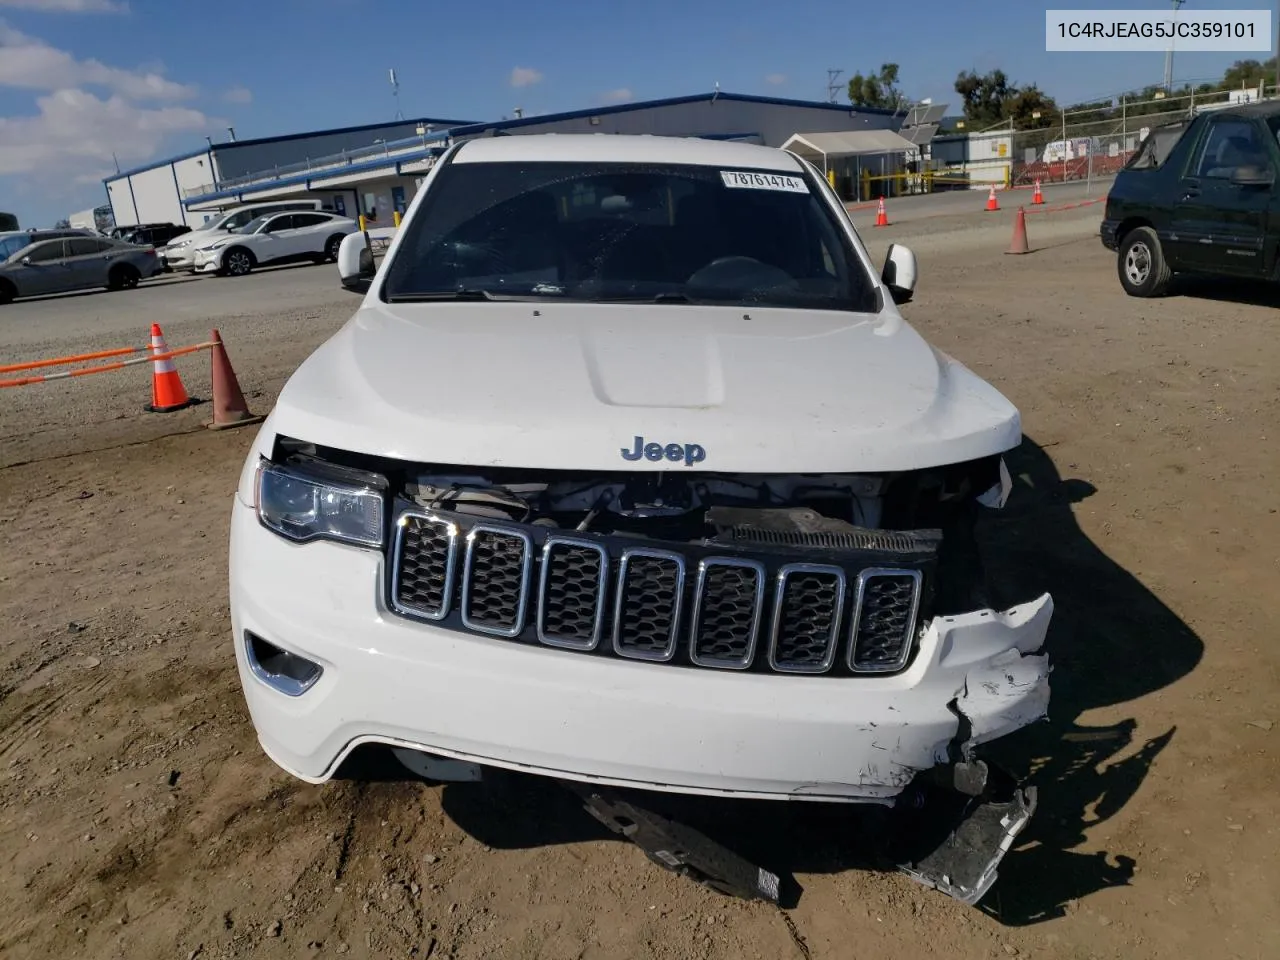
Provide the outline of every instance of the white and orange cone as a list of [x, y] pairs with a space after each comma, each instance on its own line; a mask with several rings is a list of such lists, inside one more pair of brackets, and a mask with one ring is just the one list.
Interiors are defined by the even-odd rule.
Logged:
[[879, 201], [875, 224], [875, 227], [889, 226], [884, 198], [882, 196]]
[[1032, 201], [1031, 201], [1033, 205], [1040, 205], [1044, 203], [1041, 187], [1041, 183], [1037, 178], [1034, 182], [1034, 189]]
[[[175, 411], [190, 406], [192, 402], [183, 385], [172, 357], [153, 361], [153, 393], [152, 402], [146, 409], [152, 412], [162, 413]], [[151, 354], [158, 356], [169, 353], [161, 329], [158, 324], [153, 323], [151, 329]]]
[[986, 212], [998, 211], [999, 207], [994, 184], [990, 189], [988, 199], [985, 208]]

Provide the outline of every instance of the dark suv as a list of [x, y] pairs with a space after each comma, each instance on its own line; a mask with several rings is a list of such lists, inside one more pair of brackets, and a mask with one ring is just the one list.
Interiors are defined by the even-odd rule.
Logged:
[[185, 225], [176, 225], [172, 223], [162, 224], [142, 224], [123, 230], [118, 238], [130, 243], [161, 248], [177, 237], [190, 232], [191, 228]]
[[1190, 121], [1154, 129], [1116, 179], [1108, 195], [1101, 231], [1102, 244], [1117, 252], [1120, 284], [1131, 296], [1152, 297], [1164, 294], [1174, 273], [1280, 280], [1280, 199], [1274, 189], [1280, 157], [1280, 100], [1204, 112]]

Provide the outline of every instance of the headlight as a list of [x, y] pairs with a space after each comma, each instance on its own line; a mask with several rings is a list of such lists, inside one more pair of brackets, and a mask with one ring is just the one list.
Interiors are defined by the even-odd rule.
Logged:
[[308, 464], [304, 467], [264, 462], [258, 466], [256, 506], [258, 516], [263, 525], [289, 539], [301, 542], [317, 539], [329, 539], [361, 546], [381, 547], [384, 539], [383, 528], [385, 479], [380, 476], [320, 463]]
[[232, 240], [227, 239], [202, 248], [203, 251], [210, 252], [222, 248], [229, 244]]

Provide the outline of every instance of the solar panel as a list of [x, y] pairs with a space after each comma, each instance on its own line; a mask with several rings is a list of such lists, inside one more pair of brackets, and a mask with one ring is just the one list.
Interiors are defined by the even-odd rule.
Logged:
[[939, 123], [948, 108], [949, 104], [915, 104], [908, 110], [904, 126], [911, 127]]
[[921, 146], [929, 144], [936, 134], [939, 128], [939, 124], [934, 123], [917, 126], [903, 129], [900, 134], [917, 146]]

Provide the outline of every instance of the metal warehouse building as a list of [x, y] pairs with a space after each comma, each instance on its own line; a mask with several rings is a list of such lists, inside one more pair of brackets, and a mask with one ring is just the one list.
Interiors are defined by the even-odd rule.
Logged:
[[[861, 154], [908, 154], [916, 147], [897, 135], [903, 115], [836, 104], [718, 93], [626, 104], [557, 114], [481, 123], [428, 118], [208, 145], [204, 149], [113, 176], [104, 181], [116, 225], [167, 221], [197, 226], [220, 210], [265, 199], [317, 198], [323, 207], [350, 216], [363, 214], [375, 223], [390, 222], [395, 211], [404, 212], [423, 176], [450, 141], [483, 136], [547, 133], [644, 134], [738, 140], [779, 147], [801, 134], [843, 134], [844, 152], [823, 160], [842, 196], [852, 196], [854, 176], [851, 158]], [[857, 134], [880, 131], [859, 148]]]

